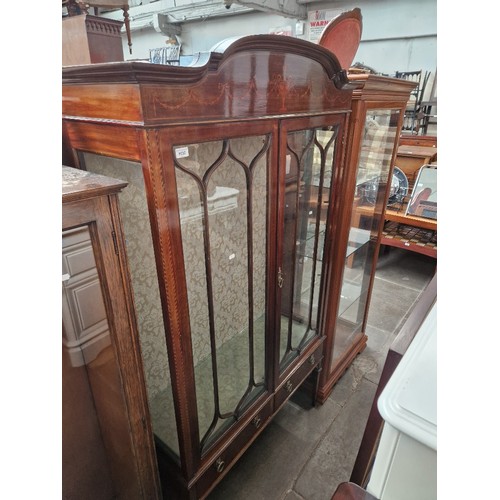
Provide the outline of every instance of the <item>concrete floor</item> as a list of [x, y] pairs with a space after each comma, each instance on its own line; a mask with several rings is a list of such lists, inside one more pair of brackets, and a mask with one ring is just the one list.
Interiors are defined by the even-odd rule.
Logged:
[[327, 401], [317, 408], [305, 409], [292, 401], [288, 402], [208, 498], [214, 500], [330, 500], [338, 484], [349, 479], [388, 349], [422, 291], [434, 275], [436, 261], [431, 258], [403, 250], [393, 248], [379, 257], [367, 326], [368, 344], [339, 381]]

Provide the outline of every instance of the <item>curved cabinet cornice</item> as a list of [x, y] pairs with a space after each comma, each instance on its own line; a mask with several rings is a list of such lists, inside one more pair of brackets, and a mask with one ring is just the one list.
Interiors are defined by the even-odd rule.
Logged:
[[330, 110], [349, 111], [352, 91], [356, 85], [349, 81], [334, 55], [325, 48], [303, 40], [277, 35], [254, 35], [220, 42], [209, 55], [200, 57], [196, 66], [187, 67], [159, 65], [143, 62], [121, 62], [67, 67], [63, 68], [63, 115], [69, 119], [121, 122], [125, 125], [159, 125], [190, 121], [194, 122], [250, 119], [302, 113], [315, 113]]
[[341, 67], [335, 55], [330, 51], [316, 44], [304, 40], [278, 35], [252, 35], [227, 39], [214, 46], [210, 52], [199, 54], [195, 64], [188, 66], [177, 66], [153, 64], [145, 61], [129, 61], [70, 66], [63, 67], [63, 84], [76, 83], [171, 83], [180, 82], [187, 84], [198, 82], [209, 72], [218, 71], [221, 65], [237, 53], [263, 51], [299, 55], [316, 61], [323, 66], [330, 79], [338, 82], [338, 88], [354, 88], [348, 79], [346, 73]]

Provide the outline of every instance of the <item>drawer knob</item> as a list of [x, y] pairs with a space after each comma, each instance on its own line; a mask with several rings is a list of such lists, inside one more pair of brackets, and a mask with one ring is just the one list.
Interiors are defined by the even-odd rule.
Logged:
[[316, 361], [315, 356], [313, 353], [309, 358], [309, 361], [310, 365], [314, 365]]
[[262, 424], [262, 420], [261, 420], [260, 416], [256, 416], [252, 421], [253, 425], [258, 429], [261, 425]]
[[287, 392], [290, 393], [292, 392], [293, 386], [292, 382], [289, 380], [288, 380], [285, 387], [286, 387]]
[[221, 457], [219, 457], [215, 463], [216, 469], [218, 473], [220, 473], [224, 470], [225, 464], [224, 459], [223, 461]]

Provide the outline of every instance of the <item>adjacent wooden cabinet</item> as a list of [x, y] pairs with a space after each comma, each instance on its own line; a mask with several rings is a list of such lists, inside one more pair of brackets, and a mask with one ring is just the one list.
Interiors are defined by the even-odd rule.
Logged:
[[82, 14], [67, 17], [62, 19], [62, 64], [65, 66], [81, 64], [99, 63], [124, 60], [121, 35], [121, 28], [124, 22], [86, 14]]
[[62, 498], [74, 498], [152, 500], [161, 498], [153, 435], [149, 418], [142, 364], [122, 231], [118, 194], [127, 184], [122, 181], [63, 166], [62, 174], [62, 379]]
[[[127, 181], [120, 199], [153, 430], [164, 498], [205, 498], [298, 387], [311, 379], [315, 398], [323, 401], [345, 365], [364, 345], [366, 337], [362, 331], [369, 295], [369, 284], [393, 154], [402, 119], [404, 82], [397, 98], [375, 98], [367, 89], [387, 87], [376, 78], [348, 78], [330, 51], [312, 43], [283, 36], [255, 35], [221, 43], [192, 67], [161, 66], [144, 62], [124, 62], [63, 68], [63, 127], [65, 146], [78, 168]], [[362, 186], [376, 178], [377, 199], [368, 226], [352, 226], [351, 219]], [[370, 117], [387, 133], [377, 141], [368, 138], [365, 124]], [[359, 158], [376, 144], [382, 163], [358, 163]]]
[[338, 218], [337, 239], [333, 249], [333, 260], [342, 264], [336, 270], [332, 285], [336, 299], [329, 304], [337, 312], [328, 316], [331, 323], [326, 325], [325, 356], [319, 384], [318, 400], [324, 402], [333, 389], [334, 385], [358, 353], [364, 349], [367, 339], [366, 326], [371, 294], [383, 227], [385, 210], [390, 193], [392, 176], [405, 107], [414, 83], [370, 74], [351, 74], [349, 80], [358, 84], [358, 88], [354, 90], [352, 102], [352, 114], [347, 135], [346, 173], [341, 205], [336, 214]]

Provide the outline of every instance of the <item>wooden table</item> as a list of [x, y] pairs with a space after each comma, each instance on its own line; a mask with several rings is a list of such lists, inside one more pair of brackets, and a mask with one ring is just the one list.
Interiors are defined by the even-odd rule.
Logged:
[[[388, 207], [383, 214], [385, 224], [381, 239], [381, 245], [396, 247], [412, 251], [437, 258], [437, 220], [413, 215], [406, 215], [407, 198], [398, 208]], [[395, 161], [395, 165], [403, 171], [408, 179], [410, 191], [412, 190], [420, 169], [423, 165], [430, 164], [437, 161], [437, 150], [435, 137], [402, 136]], [[361, 199], [354, 206], [352, 223], [353, 227], [361, 227], [362, 217], [368, 218], [373, 216], [373, 206], [361, 204]], [[348, 261], [348, 266], [352, 266], [352, 261]]]
[[[409, 215], [405, 215], [406, 207], [404, 204], [401, 209], [397, 210], [391, 209], [386, 209], [384, 216], [386, 222], [382, 234], [381, 241], [381, 245], [396, 247], [412, 251], [432, 257], [437, 259], [437, 220]], [[372, 215], [373, 207], [360, 205], [355, 208], [356, 222], [359, 228], [360, 220], [364, 215], [368, 217]]]
[[385, 216], [385, 223], [380, 244], [405, 249], [433, 257], [437, 259], [437, 220], [411, 215], [405, 215], [406, 209], [406, 203], [398, 210], [390, 209], [386, 209]]
[[437, 148], [429, 146], [401, 145], [398, 148], [395, 165], [403, 171], [407, 177], [411, 185], [415, 180], [419, 170], [422, 165], [429, 164], [437, 160]]
[[[411, 215], [406, 215], [407, 199], [400, 208], [387, 208], [384, 217], [386, 223], [382, 235], [381, 244], [410, 250], [422, 254], [437, 258], [437, 220]], [[401, 144], [398, 148], [395, 165], [403, 171], [408, 179], [410, 190], [413, 188], [421, 166], [437, 162], [437, 147], [428, 145]]]

